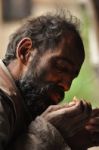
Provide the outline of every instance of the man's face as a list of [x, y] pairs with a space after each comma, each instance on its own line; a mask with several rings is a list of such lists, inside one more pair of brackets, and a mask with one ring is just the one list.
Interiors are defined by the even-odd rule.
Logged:
[[20, 88], [21, 88], [26, 100], [26, 103], [31, 106], [31, 111], [33, 111], [32, 114], [36, 111], [37, 114], [34, 115], [36, 115], [42, 113], [49, 105], [58, 104], [64, 97], [64, 92], [69, 90], [70, 87], [73, 80], [74, 79], [78, 76], [80, 69], [84, 59], [80, 52], [81, 51], [77, 49], [75, 44], [67, 46], [67, 41], [65, 40], [63, 40], [55, 50], [49, 50], [36, 60], [37, 61], [34, 66], [33, 63], [33, 59], [31, 62], [28, 70], [24, 77], [22, 78], [19, 84], [21, 85]]

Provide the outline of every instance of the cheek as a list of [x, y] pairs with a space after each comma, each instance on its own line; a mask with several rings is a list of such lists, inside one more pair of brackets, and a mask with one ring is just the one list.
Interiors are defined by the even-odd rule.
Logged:
[[57, 72], [49, 71], [46, 73], [45, 79], [46, 81], [57, 82], [61, 79], [61, 77]]

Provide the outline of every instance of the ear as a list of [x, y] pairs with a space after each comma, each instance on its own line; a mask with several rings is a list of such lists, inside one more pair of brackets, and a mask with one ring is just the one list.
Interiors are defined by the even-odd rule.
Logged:
[[28, 62], [31, 52], [32, 44], [32, 40], [30, 38], [26, 37], [22, 39], [21, 40], [18, 44], [16, 50], [16, 55], [19, 60], [23, 63], [26, 64]]

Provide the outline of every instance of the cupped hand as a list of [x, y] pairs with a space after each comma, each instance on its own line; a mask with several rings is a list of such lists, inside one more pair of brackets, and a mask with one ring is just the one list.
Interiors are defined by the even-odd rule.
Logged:
[[71, 137], [72, 136], [75, 134], [84, 127], [89, 118], [91, 114], [92, 109], [90, 104], [82, 100], [80, 100], [74, 99], [71, 103], [63, 105], [57, 105], [51, 106], [41, 115], [45, 120], [49, 122], [58, 129], [62, 136], [66, 139], [67, 137]]

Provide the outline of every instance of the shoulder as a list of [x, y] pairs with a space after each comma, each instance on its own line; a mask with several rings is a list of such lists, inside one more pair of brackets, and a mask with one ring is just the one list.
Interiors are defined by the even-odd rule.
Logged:
[[0, 116], [3, 115], [5, 119], [9, 122], [10, 126], [10, 128], [14, 128], [13, 127], [15, 120], [15, 115], [16, 117], [14, 109], [13, 104], [11, 101], [11, 98], [4, 92], [0, 89]]
[[10, 101], [9, 97], [1, 90], [0, 91], [0, 143], [1, 141], [0, 145], [1, 143], [5, 143], [3, 144], [6, 145], [12, 137], [13, 133], [14, 125], [14, 113], [13, 106]]

